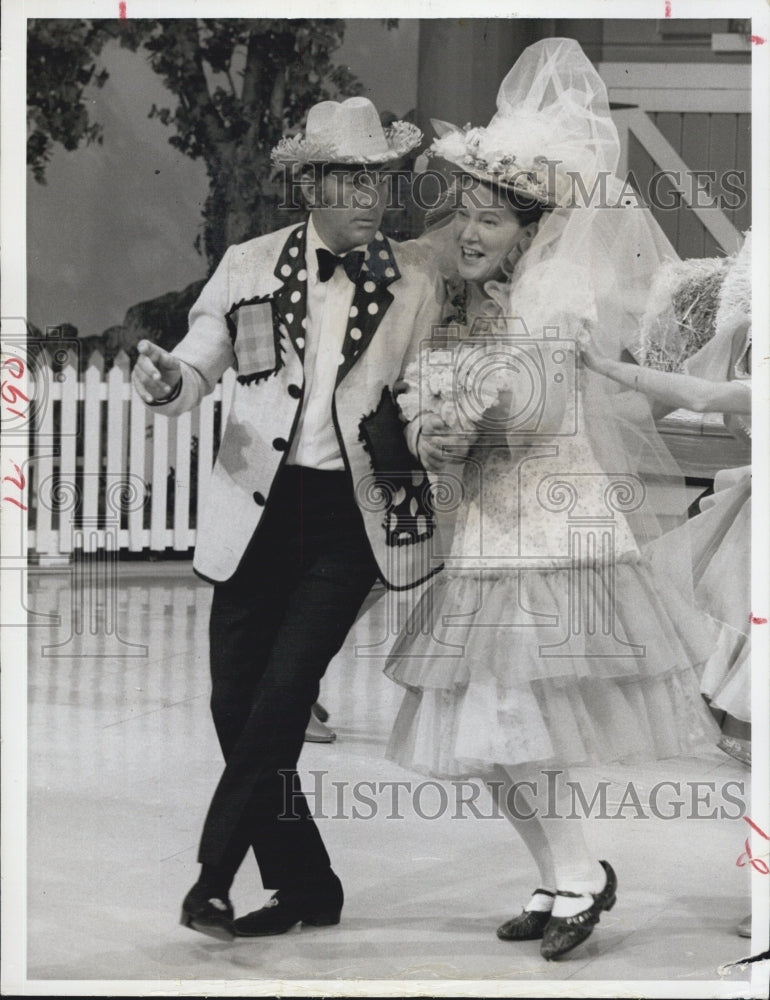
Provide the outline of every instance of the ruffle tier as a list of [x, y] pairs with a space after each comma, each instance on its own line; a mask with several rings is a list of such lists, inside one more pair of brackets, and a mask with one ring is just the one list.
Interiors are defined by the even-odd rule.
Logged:
[[387, 749], [387, 756], [404, 767], [436, 777], [454, 778], [489, 775], [496, 765], [517, 765], [529, 762], [569, 765], [664, 758], [686, 752], [715, 739], [719, 732], [700, 695], [700, 671], [724, 636], [720, 624], [696, 612], [676, 588], [660, 581], [641, 558], [618, 562], [606, 571], [590, 565], [561, 570], [525, 570], [494, 574], [474, 573], [443, 574], [423, 596], [390, 655], [384, 672], [407, 690]]

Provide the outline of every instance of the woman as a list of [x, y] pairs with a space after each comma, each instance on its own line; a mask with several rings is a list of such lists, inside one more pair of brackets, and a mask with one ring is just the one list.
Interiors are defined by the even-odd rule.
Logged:
[[[713, 495], [701, 500], [701, 512], [661, 543], [668, 552], [675, 545], [685, 545], [691, 553], [696, 604], [728, 627], [729, 651], [718, 649], [707, 664], [700, 686], [722, 730], [719, 747], [745, 764], [750, 764], [750, 692], [749, 615], [751, 476], [750, 466], [719, 471], [715, 478]], [[581, 356], [593, 370], [646, 395], [659, 415], [681, 407], [697, 412], [722, 412], [726, 426], [740, 442], [751, 444], [751, 238], [749, 233], [739, 253], [731, 261], [719, 294], [712, 339], [685, 362], [683, 372], [660, 371], [606, 358], [586, 344]], [[645, 325], [654, 328], [655, 340], [665, 342], [677, 327], [667, 301], [664, 281], [662, 302], [653, 293], [653, 307]]]
[[674, 756], [708, 736], [712, 723], [699, 696], [695, 666], [707, 658], [715, 633], [695, 619], [682, 593], [665, 590], [640, 551], [660, 531], [645, 482], [673, 483], [677, 472], [657, 437], [646, 401], [577, 366], [577, 340], [588, 332], [597, 351], [614, 358], [636, 340], [652, 273], [674, 253], [645, 210], [596, 205], [584, 193], [600, 190], [618, 206], [614, 172], [619, 148], [603, 85], [575, 41], [551, 38], [528, 48], [501, 85], [497, 113], [487, 128], [459, 130], [444, 125], [432, 151], [462, 168], [459, 199], [451, 218], [429, 234], [432, 254], [453, 256], [462, 309], [434, 350], [407, 368], [401, 404], [412, 449], [442, 478], [436, 489], [461, 496], [455, 535], [444, 572], [424, 597], [391, 654], [385, 672], [407, 689], [388, 748], [390, 759], [427, 774], [447, 778], [481, 776], [530, 851], [540, 873], [540, 884], [522, 912], [497, 929], [503, 940], [542, 939], [541, 955], [555, 960], [587, 939], [603, 912], [615, 904], [617, 879], [610, 863], [590, 857], [566, 779], [568, 764]]
[[[663, 537], [666, 552], [679, 545], [691, 553], [696, 604], [723, 623], [726, 642], [718, 645], [707, 664], [701, 680], [701, 690], [721, 728], [719, 748], [749, 767], [751, 763], [751, 695], [749, 618], [745, 610], [750, 607], [751, 466], [721, 470], [715, 477], [713, 495], [702, 500], [699, 513], [676, 531]], [[681, 407], [697, 412], [722, 412], [727, 429], [741, 442], [751, 444], [751, 237], [749, 232], [720, 289], [712, 339], [685, 362], [684, 372], [660, 371], [606, 358], [586, 344], [581, 357], [592, 369], [647, 396], [659, 414]], [[677, 324], [669, 304], [665, 281], [659, 282], [662, 300], [655, 295], [645, 327], [652, 327], [656, 341], [665, 343], [671, 333], [676, 337]], [[736, 928], [739, 936], [751, 937], [751, 914]]]

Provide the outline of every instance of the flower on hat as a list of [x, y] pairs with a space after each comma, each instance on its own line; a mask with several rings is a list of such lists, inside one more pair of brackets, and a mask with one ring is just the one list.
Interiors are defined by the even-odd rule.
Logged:
[[287, 136], [281, 139], [271, 153], [271, 159], [276, 164], [285, 163], [318, 161], [330, 158], [330, 154], [336, 154], [336, 148], [330, 147], [330, 143], [315, 143], [311, 141], [307, 141], [300, 132], [291, 136]]
[[541, 154], [522, 156], [510, 150], [510, 133], [500, 134], [499, 130], [468, 125], [461, 129], [443, 122], [433, 122], [434, 126], [441, 134], [433, 142], [428, 152], [429, 157], [440, 157], [456, 164], [479, 179], [513, 188], [519, 193], [548, 205], [562, 205], [567, 203], [571, 189], [569, 179], [561, 165]]
[[389, 127], [385, 129], [386, 138], [388, 142], [395, 150], [399, 150], [399, 156], [405, 154], [413, 149], [421, 142], [423, 134], [421, 130], [414, 124], [404, 120], [396, 120]]

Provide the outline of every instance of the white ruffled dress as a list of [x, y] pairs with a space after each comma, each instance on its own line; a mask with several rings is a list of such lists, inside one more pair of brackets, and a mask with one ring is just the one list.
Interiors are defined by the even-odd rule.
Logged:
[[434, 777], [453, 778], [490, 775], [496, 765], [549, 764], [573, 765], [670, 757], [714, 741], [718, 731], [700, 695], [699, 676], [719, 637], [717, 622], [697, 613], [682, 591], [656, 575], [636, 542], [625, 512], [634, 510], [636, 483], [604, 473], [584, 429], [583, 407], [568, 407], [563, 419], [573, 422], [527, 443], [479, 437], [455, 470], [461, 483], [459, 513], [446, 567], [416, 605], [386, 664], [385, 673], [406, 690], [387, 749], [387, 757], [403, 766]]

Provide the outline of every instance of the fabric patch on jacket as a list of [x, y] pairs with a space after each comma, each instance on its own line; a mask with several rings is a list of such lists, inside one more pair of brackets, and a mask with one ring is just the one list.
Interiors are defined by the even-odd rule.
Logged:
[[242, 385], [255, 383], [276, 373], [283, 365], [281, 346], [281, 333], [275, 319], [271, 296], [264, 296], [249, 300], [244, 300], [232, 306], [225, 316], [236, 359], [238, 373], [237, 380]]
[[380, 510], [385, 502], [383, 525], [388, 546], [398, 546], [417, 543], [431, 537], [435, 528], [431, 483], [424, 469], [408, 449], [404, 435], [404, 427], [388, 386], [383, 391], [377, 408], [361, 420], [359, 439], [370, 457], [373, 473], [368, 483], [358, 484], [359, 502], [370, 509]]

